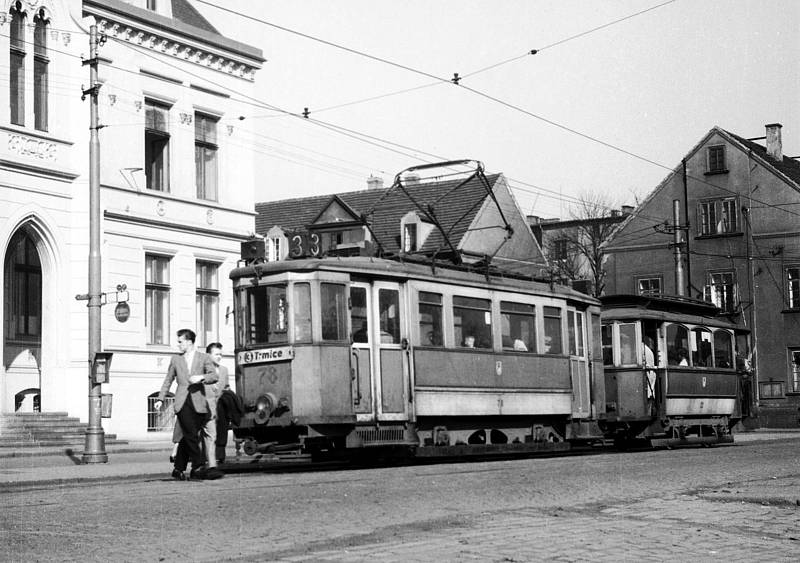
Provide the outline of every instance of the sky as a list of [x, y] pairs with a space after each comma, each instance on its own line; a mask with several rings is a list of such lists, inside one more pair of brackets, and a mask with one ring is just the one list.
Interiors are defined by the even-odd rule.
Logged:
[[[262, 49], [266, 62], [256, 75], [256, 98], [295, 115], [253, 107], [246, 119], [259, 165], [257, 202], [365, 189], [368, 176], [380, 176], [389, 187], [396, 174], [407, 167], [444, 160], [472, 159], [482, 162], [487, 173], [503, 172], [524, 214], [569, 218], [578, 198], [599, 195], [612, 205], [634, 205], [648, 195], [712, 127], [717, 126], [747, 138], [765, 136], [764, 124], [782, 123], [784, 155], [800, 156], [800, 0], [581, 0], [556, 2], [539, 0], [383, 0], [194, 0], [194, 4], [222, 34]], [[450, 81], [456, 72], [462, 77], [457, 86]], [[309, 120], [298, 115], [309, 108]]]

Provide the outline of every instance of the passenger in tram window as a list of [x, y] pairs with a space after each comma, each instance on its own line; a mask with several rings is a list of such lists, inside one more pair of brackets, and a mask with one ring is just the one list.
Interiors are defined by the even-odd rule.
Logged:
[[469, 335], [464, 338], [464, 346], [470, 348], [474, 348], [475, 346], [475, 337], [471, 335]]
[[427, 340], [426, 344], [432, 346], [441, 346], [442, 342], [441, 335], [435, 331], [431, 330], [427, 334]]
[[516, 351], [528, 351], [528, 347], [527, 346], [523, 340], [519, 338], [515, 338], [513, 344], [513, 349]]
[[686, 349], [684, 348], [679, 348], [678, 351], [678, 365], [681, 366], [688, 366], [688, 353]]
[[[653, 341], [651, 337], [645, 336], [643, 344], [643, 349], [644, 363], [646, 368], [650, 368], [655, 367], [655, 358], [653, 350]], [[653, 401], [655, 398], [656, 372], [652, 369], [646, 369], [647, 384], [646, 395], [648, 401]]]

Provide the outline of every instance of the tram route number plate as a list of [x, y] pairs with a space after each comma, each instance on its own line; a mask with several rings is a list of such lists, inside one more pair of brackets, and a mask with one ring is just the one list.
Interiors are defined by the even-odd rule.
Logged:
[[244, 365], [262, 363], [290, 360], [294, 358], [294, 349], [290, 346], [255, 350], [250, 350], [239, 352], [237, 359], [239, 365]]

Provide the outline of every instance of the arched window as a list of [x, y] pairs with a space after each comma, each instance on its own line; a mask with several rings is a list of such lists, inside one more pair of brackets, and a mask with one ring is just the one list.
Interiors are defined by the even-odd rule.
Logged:
[[24, 228], [15, 234], [10, 243], [6, 258], [5, 270], [6, 274], [5, 286], [6, 290], [6, 338], [25, 342], [37, 340], [41, 334], [41, 312], [42, 272], [39, 256], [35, 242]]
[[728, 331], [722, 330], [718, 330], [714, 332], [714, 366], [721, 368], [731, 368], [735, 367], [733, 361], [733, 347], [732, 336]]
[[47, 34], [48, 20], [44, 9], [40, 9], [34, 19], [34, 124], [36, 129], [42, 131], [48, 131], [48, 66], [49, 62], [47, 46]]
[[24, 90], [25, 86], [25, 14], [22, 10], [22, 2], [16, 2], [9, 12], [11, 18], [10, 27], [9, 88], [10, 120], [12, 124], [23, 126], [25, 118]]
[[683, 366], [689, 366], [689, 357], [688, 352], [689, 346], [688, 331], [686, 327], [675, 324], [668, 325], [666, 334], [667, 338], [667, 357], [668, 365]]

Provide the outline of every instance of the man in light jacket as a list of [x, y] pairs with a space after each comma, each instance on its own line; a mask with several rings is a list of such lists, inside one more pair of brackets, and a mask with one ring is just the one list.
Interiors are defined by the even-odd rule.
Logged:
[[208, 355], [195, 349], [195, 333], [189, 329], [182, 329], [177, 332], [179, 353], [172, 356], [169, 367], [157, 400], [154, 405], [159, 410], [174, 380], [177, 384], [174, 401], [174, 407], [182, 433], [175, 459], [172, 477], [178, 480], [186, 480], [185, 471], [190, 460], [192, 464], [191, 478], [203, 479], [207, 477], [206, 473], [205, 458], [200, 446], [200, 432], [211, 412], [205, 394], [204, 384], [210, 384], [216, 382], [218, 378], [214, 363]]

